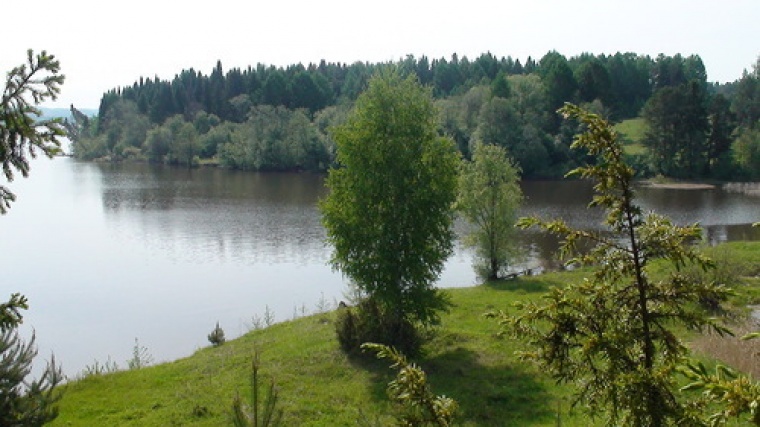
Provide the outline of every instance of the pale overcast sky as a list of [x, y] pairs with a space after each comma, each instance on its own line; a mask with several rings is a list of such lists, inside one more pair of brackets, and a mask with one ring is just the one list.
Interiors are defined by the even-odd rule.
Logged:
[[449, 58], [453, 52], [472, 59], [488, 51], [499, 57], [509, 55], [524, 62], [529, 55], [536, 59], [553, 49], [569, 57], [585, 52], [612, 54], [618, 51], [652, 55], [697, 54], [703, 59], [710, 81], [728, 82], [739, 79], [744, 69], [750, 69], [760, 53], [760, 0], [519, 0], [420, 1], [390, 0], [371, 2], [335, 0], [206, 1], [142, 0], [121, 1], [85, 0], [41, 0], [26, 2], [9, 0], [4, 6], [3, 42], [0, 46], [0, 69], [4, 73], [25, 60], [26, 49], [45, 50], [59, 58], [66, 81], [58, 100], [45, 106], [97, 108], [102, 94], [109, 89], [132, 84], [142, 76], [169, 79], [188, 67], [209, 74], [219, 59], [225, 70], [261, 63], [279, 66], [325, 60], [329, 62], [381, 61], [396, 60], [408, 55]]

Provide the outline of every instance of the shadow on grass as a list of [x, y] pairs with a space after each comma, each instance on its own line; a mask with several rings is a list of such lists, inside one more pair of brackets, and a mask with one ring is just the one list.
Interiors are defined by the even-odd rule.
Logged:
[[[552, 409], [552, 397], [548, 394], [544, 384], [535, 378], [535, 374], [519, 366], [513, 366], [506, 364], [487, 366], [479, 362], [477, 353], [468, 349], [458, 347], [441, 354], [412, 361], [426, 372], [430, 386], [434, 394], [447, 396], [456, 400], [459, 406], [458, 421], [472, 423], [481, 426], [519, 426], [536, 423], [545, 424], [552, 421], [556, 415]], [[375, 399], [388, 401], [386, 390], [388, 382], [395, 378], [396, 371], [390, 368], [387, 361], [370, 360], [374, 355], [364, 354], [369, 357], [355, 358], [354, 363], [370, 372], [373, 377], [371, 393]]]
[[491, 289], [501, 291], [518, 291], [526, 293], [542, 293], [559, 284], [554, 281], [547, 280], [544, 276], [524, 276], [511, 279], [489, 280], [482, 285]]

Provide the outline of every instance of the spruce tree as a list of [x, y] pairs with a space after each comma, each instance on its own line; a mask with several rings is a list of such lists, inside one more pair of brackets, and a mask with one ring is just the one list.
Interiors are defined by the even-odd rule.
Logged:
[[[710, 269], [712, 263], [689, 244], [702, 235], [698, 225], [677, 226], [667, 218], [644, 210], [636, 204], [633, 180], [634, 170], [623, 161], [623, 151], [616, 134], [608, 122], [573, 105], [567, 105], [559, 111], [567, 117], [580, 121], [586, 130], [576, 137], [573, 148], [583, 148], [596, 158], [596, 162], [576, 169], [571, 174], [596, 181], [595, 194], [590, 206], [606, 210], [606, 233], [572, 229], [563, 220], [545, 221], [535, 218], [521, 219], [520, 224], [526, 227], [537, 226], [563, 238], [562, 251], [573, 262], [594, 266], [595, 271], [591, 277], [563, 288], [553, 288], [543, 301], [520, 304], [515, 315], [503, 313], [499, 315], [507, 330], [528, 342], [530, 349], [522, 355], [537, 362], [558, 381], [577, 385], [576, 403], [585, 404], [593, 414], [606, 413], [609, 425], [659, 426], [696, 421], [678, 395], [675, 373], [688, 351], [676, 334], [676, 327], [710, 329], [724, 334], [727, 330], [713, 321], [699, 303], [706, 299], [721, 301], [728, 293], [722, 286], [712, 283], [695, 283], [679, 271], [687, 263]], [[665, 278], [655, 277], [651, 266], [656, 259], [673, 266]], [[596, 246], [586, 254], [578, 252], [578, 241], [588, 240]]]
[[[41, 111], [35, 106], [48, 99], [55, 99], [65, 76], [59, 74], [59, 61], [44, 51], [36, 55], [29, 49], [26, 63], [14, 68], [8, 73], [0, 104], [0, 160], [5, 178], [9, 181], [13, 180], [15, 173], [19, 172], [26, 178], [30, 168], [28, 156], [35, 157], [39, 151], [50, 158], [60, 150], [58, 138], [65, 135], [61, 120], [40, 121]], [[0, 426], [39, 426], [54, 419], [57, 415], [57, 409], [54, 404], [61, 396], [54, 389], [64, 378], [52, 359], [38, 380], [27, 380], [32, 368], [32, 362], [37, 353], [34, 343], [34, 335], [27, 343], [19, 337], [17, 330], [23, 319], [20, 311], [28, 308], [27, 298], [17, 293], [11, 295], [9, 301], [0, 305]], [[0, 185], [0, 214], [6, 213], [15, 196], [9, 189]]]

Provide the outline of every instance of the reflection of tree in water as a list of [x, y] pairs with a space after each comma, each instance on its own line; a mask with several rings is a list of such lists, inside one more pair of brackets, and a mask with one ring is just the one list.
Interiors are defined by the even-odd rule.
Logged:
[[285, 173], [259, 173], [232, 171], [216, 168], [189, 169], [158, 165], [122, 164], [101, 166], [102, 203], [108, 218], [139, 223], [137, 235], [129, 236], [181, 258], [199, 262], [232, 260], [240, 264], [293, 262], [302, 263], [326, 257], [322, 242], [324, 235], [316, 205], [318, 197], [325, 193], [321, 175]]
[[735, 193], [747, 195], [747, 196], [760, 197], [760, 182], [735, 182], [731, 183], [727, 183], [722, 186], [723, 190], [729, 193]]
[[[518, 234], [520, 241], [520, 246], [528, 256], [523, 261], [524, 269], [531, 269], [533, 273], [562, 270], [568, 268], [565, 264], [567, 260], [561, 259], [558, 250], [560, 243], [559, 237], [546, 233], [534, 230], [523, 230]], [[593, 243], [586, 241], [578, 241], [579, 252], [584, 253], [593, 248]]]
[[[239, 264], [293, 262], [297, 263], [326, 262], [329, 252], [323, 245], [324, 233], [316, 203], [326, 192], [321, 175], [290, 173], [255, 173], [212, 168], [187, 169], [168, 165], [126, 164], [97, 164], [104, 211], [118, 229], [128, 230], [129, 238], [144, 241], [147, 246], [170, 252], [177, 258], [201, 262], [232, 261]], [[710, 222], [737, 218], [742, 224], [705, 225], [705, 242], [709, 244], [738, 240], [760, 240], [760, 229], [754, 229], [746, 222], [757, 221], [757, 207], [750, 206], [755, 200], [739, 193], [731, 193], [721, 190], [698, 191], [653, 189], [638, 188], [638, 192], [643, 205], [676, 218], [703, 222], [702, 214]], [[590, 183], [583, 181], [531, 181], [521, 183], [527, 199], [519, 215], [535, 215], [545, 218], [561, 217], [576, 228], [600, 230], [603, 217], [600, 211], [586, 208], [592, 193]], [[558, 240], [554, 236], [521, 230], [518, 234], [519, 244], [526, 256], [515, 265], [515, 269], [554, 270], [563, 268], [557, 254]], [[455, 230], [460, 237], [466, 231], [464, 222], [456, 221]], [[139, 225], [126, 227], [117, 223], [127, 221]], [[470, 256], [457, 244], [458, 253]]]
[[735, 241], [760, 241], [760, 228], [754, 227], [750, 223], [746, 224], [722, 225], [715, 225], [703, 227], [703, 238], [704, 242], [711, 246], [726, 242]]

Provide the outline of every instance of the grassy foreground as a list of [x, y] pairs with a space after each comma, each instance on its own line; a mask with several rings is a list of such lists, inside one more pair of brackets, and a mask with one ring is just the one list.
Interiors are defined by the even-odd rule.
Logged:
[[[334, 313], [324, 313], [278, 324], [265, 329], [254, 331], [216, 348], [205, 348], [184, 359], [142, 369], [89, 377], [66, 385], [55, 426], [171, 426], [175, 425], [214, 426], [230, 425], [229, 414], [233, 398], [239, 392], [247, 402], [252, 358], [255, 348], [260, 351], [263, 379], [275, 378], [279, 391], [279, 405], [284, 411], [284, 426], [354, 426], [363, 418], [389, 425], [392, 411], [385, 393], [386, 384], [395, 376], [384, 361], [348, 358], [339, 349], [333, 326]], [[582, 271], [547, 274], [467, 288], [449, 289], [455, 305], [424, 349], [426, 355], [415, 360], [426, 372], [435, 393], [453, 397], [460, 405], [459, 419], [464, 426], [549, 426], [586, 426], [590, 424], [586, 414], [570, 408], [570, 389], [556, 384], [545, 374], [513, 356], [523, 345], [513, 339], [497, 337], [498, 325], [482, 315], [491, 309], [508, 309], [514, 301], [538, 298], [552, 286], [561, 286], [584, 276]], [[760, 266], [760, 242], [727, 245], [740, 254], [736, 258]], [[745, 298], [741, 303], [760, 303], [758, 292], [741, 293]], [[757, 279], [749, 279], [752, 288], [760, 288]]]

